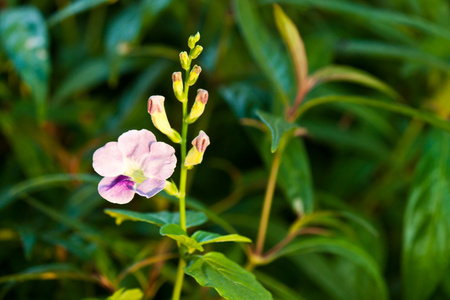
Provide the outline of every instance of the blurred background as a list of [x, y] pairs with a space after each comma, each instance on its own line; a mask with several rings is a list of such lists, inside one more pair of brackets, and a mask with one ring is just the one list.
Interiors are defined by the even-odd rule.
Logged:
[[[127, 130], [145, 128], [153, 131], [159, 141], [171, 142], [154, 128], [145, 106], [150, 95], [164, 95], [167, 114], [173, 128], [181, 128], [181, 105], [173, 96], [171, 74], [181, 70], [177, 54], [187, 50], [187, 37], [200, 31], [203, 51], [197, 62], [203, 70], [191, 94], [192, 100], [198, 87], [211, 93], [204, 115], [189, 128], [191, 139], [204, 129], [212, 139], [202, 165], [189, 172], [189, 207], [206, 212], [210, 220], [205, 229], [225, 233], [234, 230], [255, 240], [270, 166], [270, 150], [265, 141], [271, 137], [252, 127], [256, 109], [282, 115], [278, 89], [280, 85], [291, 102], [296, 92], [294, 68], [274, 20], [273, 4], [278, 2], [297, 27], [305, 43], [310, 73], [329, 65], [347, 65], [364, 71], [382, 80], [400, 95], [396, 101], [374, 89], [348, 82], [327, 83], [312, 89], [304, 101], [327, 95], [354, 95], [396, 102], [442, 120], [450, 119], [450, 2], [446, 0], [189, 0], [77, 0], [2, 0], [0, 8], [0, 299], [104, 299], [120, 287], [141, 288], [148, 299], [166, 299], [170, 297], [177, 260], [130, 270], [135, 263], [173, 248], [151, 225], [129, 222], [116, 227], [114, 220], [102, 212], [106, 208], [122, 208], [109, 203], [97, 194], [99, 178], [92, 169], [92, 153]], [[308, 131], [299, 150], [286, 157], [292, 168], [281, 172], [272, 210], [266, 249], [278, 242], [301, 212], [339, 211], [344, 216], [325, 235], [341, 244], [297, 252], [255, 270], [256, 278], [279, 299], [382, 299], [380, 290], [385, 288], [392, 299], [450, 299], [450, 140], [448, 133], [413, 119], [374, 108], [340, 103], [312, 108], [297, 123]], [[125, 209], [146, 212], [176, 209], [176, 201], [162, 193], [148, 200], [137, 196]], [[185, 286], [186, 299], [217, 299], [212, 291], [201, 290], [190, 277]], [[215, 245], [230, 258], [244, 265], [247, 260], [241, 246]], [[304, 207], [294, 203], [298, 196], [288, 190], [294, 186], [300, 188]], [[178, 169], [172, 178], [178, 182]]]

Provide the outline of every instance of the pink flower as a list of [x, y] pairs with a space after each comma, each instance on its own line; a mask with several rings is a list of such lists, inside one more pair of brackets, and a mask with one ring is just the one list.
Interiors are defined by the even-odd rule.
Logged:
[[152, 132], [143, 129], [141, 130], [131, 130], [124, 133], [118, 138], [118, 142], [109, 142], [104, 146], [96, 150], [93, 156], [93, 168], [100, 175], [105, 177], [100, 182], [98, 186], [98, 192], [105, 199], [113, 203], [122, 204], [130, 202], [133, 198], [135, 193], [148, 198], [153, 196], [164, 189], [166, 179], [172, 175], [177, 161], [174, 148], [167, 144], [162, 142], [157, 142], [155, 137]]

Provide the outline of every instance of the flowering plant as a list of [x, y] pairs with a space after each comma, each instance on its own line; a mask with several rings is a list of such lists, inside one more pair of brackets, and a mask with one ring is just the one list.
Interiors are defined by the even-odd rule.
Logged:
[[136, 194], [149, 198], [163, 190], [179, 199], [179, 212], [170, 212], [144, 213], [113, 209], [106, 210], [106, 213], [115, 218], [118, 225], [125, 220], [149, 222], [160, 227], [160, 234], [176, 241], [179, 249], [179, 261], [172, 299], [180, 299], [185, 274], [192, 276], [200, 285], [214, 288], [225, 299], [272, 299], [271, 294], [257, 282], [255, 276], [229, 259], [219, 252], [209, 252], [203, 255], [197, 253], [205, 252], [203, 245], [222, 242], [237, 242], [250, 243], [250, 239], [237, 234], [222, 235], [201, 230], [189, 235], [187, 231], [188, 227], [203, 224], [207, 219], [203, 213], [199, 212], [186, 211], [186, 184], [188, 170], [201, 163], [205, 152], [210, 143], [208, 135], [202, 129], [192, 141], [192, 148], [187, 152], [188, 125], [194, 122], [203, 114], [209, 95], [205, 89], [199, 89], [193, 105], [189, 113], [187, 112], [189, 87], [195, 84], [202, 69], [197, 64], [191, 68], [192, 61], [199, 56], [203, 48], [196, 44], [200, 38], [200, 34], [189, 37], [188, 44], [191, 53], [180, 52], [181, 67], [186, 71], [186, 78], [183, 84], [181, 72], [174, 72], [172, 78], [175, 97], [181, 102], [183, 115], [181, 135], [171, 127], [164, 106], [165, 97], [161, 96], [152, 96], [148, 99], [147, 110], [155, 127], [173, 142], [180, 144], [181, 151], [179, 189], [175, 183], [167, 180], [173, 174], [177, 160], [175, 156], [175, 148], [163, 142], [157, 142], [153, 133], [145, 129], [125, 132], [118, 138], [118, 142], [110, 142], [94, 152], [93, 159], [93, 169], [103, 177], [98, 186], [98, 192], [105, 199], [113, 203], [125, 204], [131, 201]]

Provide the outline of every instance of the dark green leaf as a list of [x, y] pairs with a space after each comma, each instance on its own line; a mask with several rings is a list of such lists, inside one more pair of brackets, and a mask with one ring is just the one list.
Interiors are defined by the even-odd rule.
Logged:
[[161, 235], [169, 237], [179, 242], [188, 248], [188, 253], [192, 253], [196, 250], [203, 252], [204, 250], [202, 246], [195, 239], [188, 236], [187, 235], [186, 231], [183, 230], [179, 225], [175, 224], [166, 224], [161, 227], [160, 232]]
[[447, 28], [438, 25], [427, 21], [418, 17], [413, 17], [403, 14], [386, 10], [377, 9], [372, 7], [347, 1], [321, 0], [260, 0], [264, 3], [285, 3], [303, 5], [319, 8], [324, 10], [363, 18], [363, 19], [400, 25], [404, 25], [416, 28], [428, 33], [445, 38], [445, 39], [450, 40], [450, 34]]
[[98, 6], [112, 1], [110, 0], [78, 0], [71, 3], [50, 17], [47, 22], [48, 26], [51, 27], [64, 20], [70, 17], [88, 10]]
[[192, 236], [192, 238], [199, 242], [200, 245], [222, 242], [240, 242], [251, 243], [251, 240], [249, 238], [236, 234], [231, 234], [222, 236], [222, 235], [215, 233], [203, 231], [196, 231]]
[[358, 55], [362, 55], [372, 57], [379, 57], [383, 59], [390, 59], [415, 62], [447, 72], [450, 72], [450, 63], [447, 61], [436, 56], [430, 54], [423, 51], [408, 47], [389, 44], [378, 41], [347, 41], [339, 50], [341, 53], [353, 56]]
[[76, 181], [82, 181], [94, 183], [98, 183], [99, 177], [94, 175], [86, 174], [52, 174], [39, 177], [29, 179], [23, 182], [17, 184], [12, 187], [2, 191], [0, 195], [0, 210], [15, 200], [21, 195], [50, 187], [64, 183]]
[[223, 298], [231, 300], [259, 300], [272, 299], [271, 294], [266, 290], [262, 286], [256, 279], [255, 276], [224, 256], [223, 254], [216, 252], [210, 252], [203, 256], [195, 256], [189, 263], [188, 267], [185, 268], [185, 273], [193, 277], [202, 286], [209, 287], [213, 287]]
[[49, 41], [47, 29], [45, 22], [39, 10], [32, 6], [25, 6], [21, 7], [6, 9], [0, 12], [0, 44], [8, 56], [13, 62], [16, 69], [24, 81], [28, 84], [32, 91], [36, 103], [38, 119], [42, 120], [44, 116], [48, 91], [48, 80], [50, 71], [49, 48]]
[[404, 223], [402, 268], [404, 299], [413, 300], [423, 300], [429, 298], [448, 270], [450, 259], [450, 187], [449, 183], [450, 175], [450, 133], [434, 131], [429, 136], [424, 155], [421, 159], [416, 171], [405, 215]]
[[376, 100], [362, 97], [339, 95], [335, 96], [328, 96], [314, 99], [310, 100], [300, 107], [298, 111], [299, 116], [314, 106], [331, 103], [349, 103], [373, 107], [383, 109], [389, 111], [394, 112], [418, 119], [428, 123], [432, 125], [450, 132], [450, 122], [443, 120], [432, 114], [427, 112], [422, 111], [403, 105], [391, 103], [387, 103], [380, 100]]
[[257, 5], [251, 0], [235, 0], [234, 5], [236, 13], [236, 17], [250, 51], [256, 61], [271, 83], [276, 92], [277, 96], [285, 105], [289, 104], [290, 100], [294, 93], [293, 75], [288, 58], [286, 54], [277, 42], [277, 39], [273, 38], [267, 30], [258, 13]]
[[72, 266], [67, 264], [50, 264], [48, 265], [44, 265], [32, 267], [20, 273], [9, 275], [4, 276], [0, 277], [0, 283], [13, 282], [21, 282], [31, 280], [49, 280], [68, 279], [90, 281], [94, 281], [93, 277], [80, 271]]
[[307, 239], [292, 243], [276, 254], [276, 258], [287, 255], [316, 252], [332, 253], [344, 257], [364, 269], [373, 279], [377, 286], [382, 299], [387, 299], [387, 288], [378, 265], [371, 256], [367, 254], [364, 250], [354, 244], [344, 240], [324, 238], [314, 238], [310, 239]]
[[18, 229], [19, 234], [21, 238], [25, 254], [25, 256], [29, 261], [31, 258], [32, 253], [36, 240], [36, 236], [35, 232], [32, 231], [32, 228], [24, 224], [19, 226]]
[[272, 137], [271, 152], [274, 153], [277, 149], [282, 138], [284, 134], [289, 133], [299, 127], [294, 124], [290, 123], [286, 121], [282, 118], [259, 110], [256, 113], [259, 118], [265, 123], [272, 133]]
[[295, 138], [290, 140], [284, 152], [281, 163], [278, 176], [278, 183], [283, 190], [293, 210], [298, 214], [310, 213], [313, 209], [314, 203], [314, 192], [310, 167], [309, 159], [303, 144], [302, 140], [298, 138]]
[[[119, 225], [124, 221], [130, 220], [131, 221], [138, 221], [150, 223], [158, 226], [162, 226], [168, 224], [180, 224], [180, 216], [179, 212], [171, 212], [165, 211], [153, 213], [142, 213], [125, 210], [117, 209], [106, 209], [105, 213], [116, 219], [116, 224]], [[200, 225], [206, 222], [207, 218], [205, 214], [201, 212], [190, 211], [186, 211], [186, 224], [187, 228]]]
[[366, 72], [351, 67], [345, 66], [327, 66], [317, 71], [311, 75], [311, 79], [315, 84], [319, 84], [323, 82], [336, 81], [345, 81], [357, 83], [366, 86], [376, 89], [390, 96], [395, 99], [399, 99], [400, 97], [396, 91], [380, 80]]

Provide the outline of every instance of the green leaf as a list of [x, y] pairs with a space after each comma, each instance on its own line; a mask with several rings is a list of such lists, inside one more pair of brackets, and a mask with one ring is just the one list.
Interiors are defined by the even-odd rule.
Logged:
[[257, 5], [251, 0], [235, 0], [234, 3], [236, 18], [242, 31], [244, 37], [251, 54], [267, 77], [270, 81], [278, 97], [285, 105], [289, 104], [290, 99], [294, 94], [294, 80], [290, 63], [287, 56], [281, 47], [281, 45], [277, 43], [277, 39], [273, 38], [265, 26], [258, 13]]
[[27, 260], [31, 260], [31, 257], [32, 253], [36, 240], [36, 235], [35, 233], [30, 226], [24, 224], [18, 226], [18, 231], [21, 238], [25, 254], [25, 256]]
[[394, 90], [386, 84], [372, 75], [361, 70], [346, 66], [327, 66], [317, 71], [311, 75], [311, 79], [314, 83], [316, 85], [320, 84], [324, 82], [335, 81], [345, 81], [357, 83], [362, 85], [376, 89], [390, 96], [395, 99], [399, 99], [400, 95]]
[[420, 162], [416, 170], [411, 192], [407, 205], [404, 222], [402, 268], [404, 299], [413, 300], [419, 300], [428, 299], [441, 281], [448, 270], [450, 259], [450, 187], [449, 183], [450, 173], [450, 133], [435, 131], [430, 134]]
[[444, 38], [450, 41], [450, 34], [447, 28], [427, 21], [416, 16], [412, 17], [401, 13], [385, 10], [377, 9], [377, 8], [348, 1], [322, 0], [262, 0], [263, 3], [287, 3], [313, 7], [336, 13], [347, 14], [351, 16], [359, 17], [364, 20], [368, 20], [399, 25], [404, 25], [419, 29], [426, 33], [433, 34]]
[[284, 12], [279, 5], [274, 5], [274, 13], [276, 24], [280, 32], [282, 37], [288, 48], [293, 61], [296, 73], [297, 81], [297, 89], [305, 88], [307, 76], [308, 76], [308, 63], [305, 49], [304, 44], [299, 32], [294, 24]]
[[[125, 210], [117, 209], [106, 209], [105, 213], [116, 219], [116, 224], [119, 225], [124, 221], [130, 220], [131, 221], [138, 221], [150, 223], [158, 226], [162, 226], [168, 224], [180, 224], [180, 216], [179, 212], [171, 212], [165, 211], [153, 213], [142, 213]], [[186, 226], [187, 228], [203, 224], [208, 220], [205, 214], [201, 212], [190, 211], [186, 211]]]
[[270, 130], [272, 134], [271, 152], [274, 153], [277, 149], [279, 145], [280, 141], [284, 134], [294, 130], [299, 127], [294, 124], [290, 123], [286, 121], [280, 117], [258, 110], [256, 114], [267, 126]]
[[62, 9], [54, 14], [48, 19], [47, 23], [50, 28], [62, 21], [70, 17], [88, 10], [101, 5], [113, 1], [111, 0], [78, 0], [73, 2], [66, 6]]
[[166, 224], [161, 227], [160, 232], [161, 235], [169, 237], [179, 242], [187, 247], [189, 253], [193, 253], [196, 250], [203, 252], [204, 250], [202, 246], [193, 238], [189, 237], [186, 232], [180, 226], [176, 224]]
[[236, 234], [231, 234], [222, 236], [222, 235], [215, 233], [204, 231], [196, 231], [191, 237], [197, 241], [198, 241], [200, 245], [222, 242], [240, 242], [251, 243], [251, 240], [249, 238]]
[[24, 271], [20, 273], [9, 275], [4, 276], [0, 277], [0, 284], [8, 282], [20, 282], [32, 280], [49, 280], [68, 279], [88, 281], [95, 281], [95, 279], [87, 274], [82, 272], [70, 265], [66, 264], [51, 264], [47, 265], [36, 266], [29, 268]]
[[277, 253], [274, 257], [274, 259], [284, 256], [289, 255], [305, 253], [319, 252], [332, 253], [344, 257], [364, 269], [373, 279], [377, 286], [382, 299], [387, 299], [387, 288], [378, 265], [370, 255], [362, 249], [354, 244], [341, 239], [317, 238], [311, 238], [292, 243]]
[[342, 53], [353, 57], [356, 55], [362, 55], [372, 57], [379, 57], [385, 59], [390, 59], [415, 62], [447, 72], [450, 72], [450, 64], [449, 62], [434, 55], [410, 47], [394, 45], [380, 42], [378, 41], [361, 41], [346, 41], [344, 45], [338, 51]]
[[32, 6], [23, 6], [21, 7], [5, 9], [0, 12], [0, 45], [12, 61], [16, 70], [17, 70], [24, 82], [28, 84], [31, 89], [37, 108], [37, 115], [39, 120], [44, 119], [48, 89], [48, 83], [50, 70], [49, 49], [49, 41], [47, 29], [45, 22], [39, 10]]
[[312, 212], [314, 204], [314, 191], [309, 160], [307, 153], [302, 140], [298, 138], [294, 138], [289, 141], [283, 155], [279, 170], [277, 183], [280, 185], [293, 209], [299, 215]]
[[261, 272], [253, 271], [259, 281], [269, 288], [273, 292], [275, 299], [286, 300], [294, 300], [292, 299], [301, 300], [306, 299], [280, 281], [274, 278], [275, 275], [270, 276]]
[[122, 289], [117, 290], [113, 295], [107, 298], [107, 300], [141, 300], [143, 297], [144, 296], [141, 290], [139, 289], [131, 289], [127, 290], [124, 288], [120, 288]]
[[425, 112], [403, 105], [391, 103], [387, 103], [380, 100], [368, 99], [369, 98], [351, 96], [339, 95], [333, 96], [328, 96], [312, 99], [308, 101], [299, 108], [298, 112], [298, 116], [300, 116], [308, 110], [316, 106], [324, 104], [335, 103], [349, 103], [356, 104], [378, 108], [397, 113], [405, 115], [409, 117], [415, 118], [447, 131], [450, 131], [450, 122], [440, 119], [431, 113]]
[[221, 297], [231, 300], [261, 300], [272, 299], [271, 294], [256, 280], [255, 276], [224, 256], [223, 254], [216, 252], [210, 252], [203, 256], [195, 256], [189, 263], [188, 267], [185, 268], [185, 273], [193, 277], [201, 286], [212, 287], [218, 292]]
[[98, 183], [99, 177], [95, 175], [87, 174], [50, 174], [52, 175], [47, 175], [29, 179], [19, 183], [11, 187], [4, 189], [0, 194], [0, 210], [10, 204], [20, 196], [24, 194], [33, 192], [63, 184], [75, 181], [81, 181], [93, 183]]

